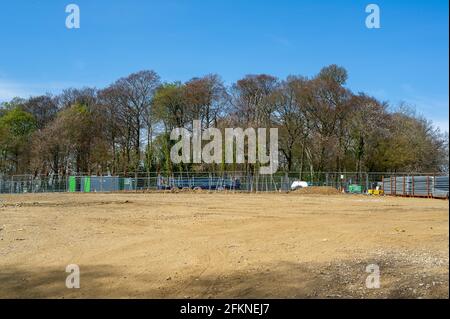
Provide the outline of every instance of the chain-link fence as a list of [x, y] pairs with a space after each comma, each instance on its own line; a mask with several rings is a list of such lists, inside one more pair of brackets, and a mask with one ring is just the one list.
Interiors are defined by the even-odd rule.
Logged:
[[[366, 193], [370, 190], [387, 188], [388, 194], [397, 196], [400, 192], [392, 192], [390, 188], [391, 180], [414, 180], [439, 181], [440, 188], [439, 193], [446, 192], [448, 197], [448, 174], [369, 173], [353, 172], [328, 172], [301, 174], [297, 172], [281, 172], [271, 175], [259, 175], [246, 172], [182, 172], [166, 173], [150, 172], [148, 173], [130, 173], [113, 176], [79, 174], [74, 176], [44, 175], [28, 175], [0, 176], [0, 193], [7, 194], [32, 193], [71, 192], [98, 192], [141, 191], [177, 189], [198, 189], [219, 191], [224, 190], [229, 190], [249, 192], [262, 192], [289, 191], [295, 181], [304, 181], [310, 186], [326, 186], [335, 188], [342, 191], [353, 193]], [[433, 190], [428, 190], [427, 194], [433, 195]], [[420, 191], [419, 184], [417, 184], [416, 189]]]

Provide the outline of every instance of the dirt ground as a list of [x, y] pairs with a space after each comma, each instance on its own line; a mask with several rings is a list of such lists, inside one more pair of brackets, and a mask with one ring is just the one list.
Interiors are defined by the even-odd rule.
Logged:
[[[145, 194], [52, 194], [0, 195], [0, 298], [11, 298], [265, 298], [449, 298], [449, 202], [444, 200], [346, 195], [276, 194], [188, 193], [149, 193]], [[66, 289], [66, 267], [69, 263], [80, 266], [80, 289]], [[366, 266], [376, 264], [380, 271], [380, 289], [366, 288]]]

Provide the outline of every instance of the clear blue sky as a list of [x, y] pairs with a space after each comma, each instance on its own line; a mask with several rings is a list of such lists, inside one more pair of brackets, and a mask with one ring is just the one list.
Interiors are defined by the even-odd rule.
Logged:
[[[333, 0], [121, 0], [17, 0], [11, 1], [1, 0], [0, 8], [0, 101], [19, 95], [25, 97], [46, 92], [57, 93], [67, 87], [93, 86], [102, 87], [129, 73], [144, 69], [155, 69], [165, 81], [183, 80], [210, 73], [219, 73], [228, 84], [247, 74], [267, 73], [282, 77], [292, 74], [315, 75], [325, 64], [338, 64], [346, 68], [350, 75], [348, 86], [355, 92], [364, 91], [395, 106], [401, 101], [414, 105], [419, 113], [434, 121], [439, 126], [448, 132], [449, 96], [449, 21], [447, 0], [381, 0]], [[71, 31], [65, 27], [65, 6], [70, 3], [78, 4], [81, 11], [81, 29]], [[365, 6], [370, 3], [377, 3], [381, 9], [381, 29], [366, 29], [365, 24]]]

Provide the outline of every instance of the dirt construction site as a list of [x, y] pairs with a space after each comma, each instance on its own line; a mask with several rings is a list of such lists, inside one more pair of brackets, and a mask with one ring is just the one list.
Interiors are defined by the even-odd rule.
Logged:
[[[339, 194], [335, 193], [264, 193], [152, 192], [154, 193], [51, 194], [0, 195], [0, 298], [327, 298], [449, 298], [449, 200]], [[80, 289], [66, 288], [66, 266], [74, 263], [80, 268]], [[366, 282], [371, 273], [366, 270], [369, 265], [378, 267], [380, 288], [369, 287]]]

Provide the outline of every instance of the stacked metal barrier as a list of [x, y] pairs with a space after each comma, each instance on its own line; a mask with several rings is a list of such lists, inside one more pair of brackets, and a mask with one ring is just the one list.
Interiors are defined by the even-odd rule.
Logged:
[[449, 176], [437, 176], [434, 181], [433, 196], [433, 197], [444, 198], [448, 198], [449, 196]]
[[383, 190], [386, 195], [403, 196], [425, 197], [448, 198], [449, 192], [449, 176], [392, 176], [387, 178], [383, 178]]

